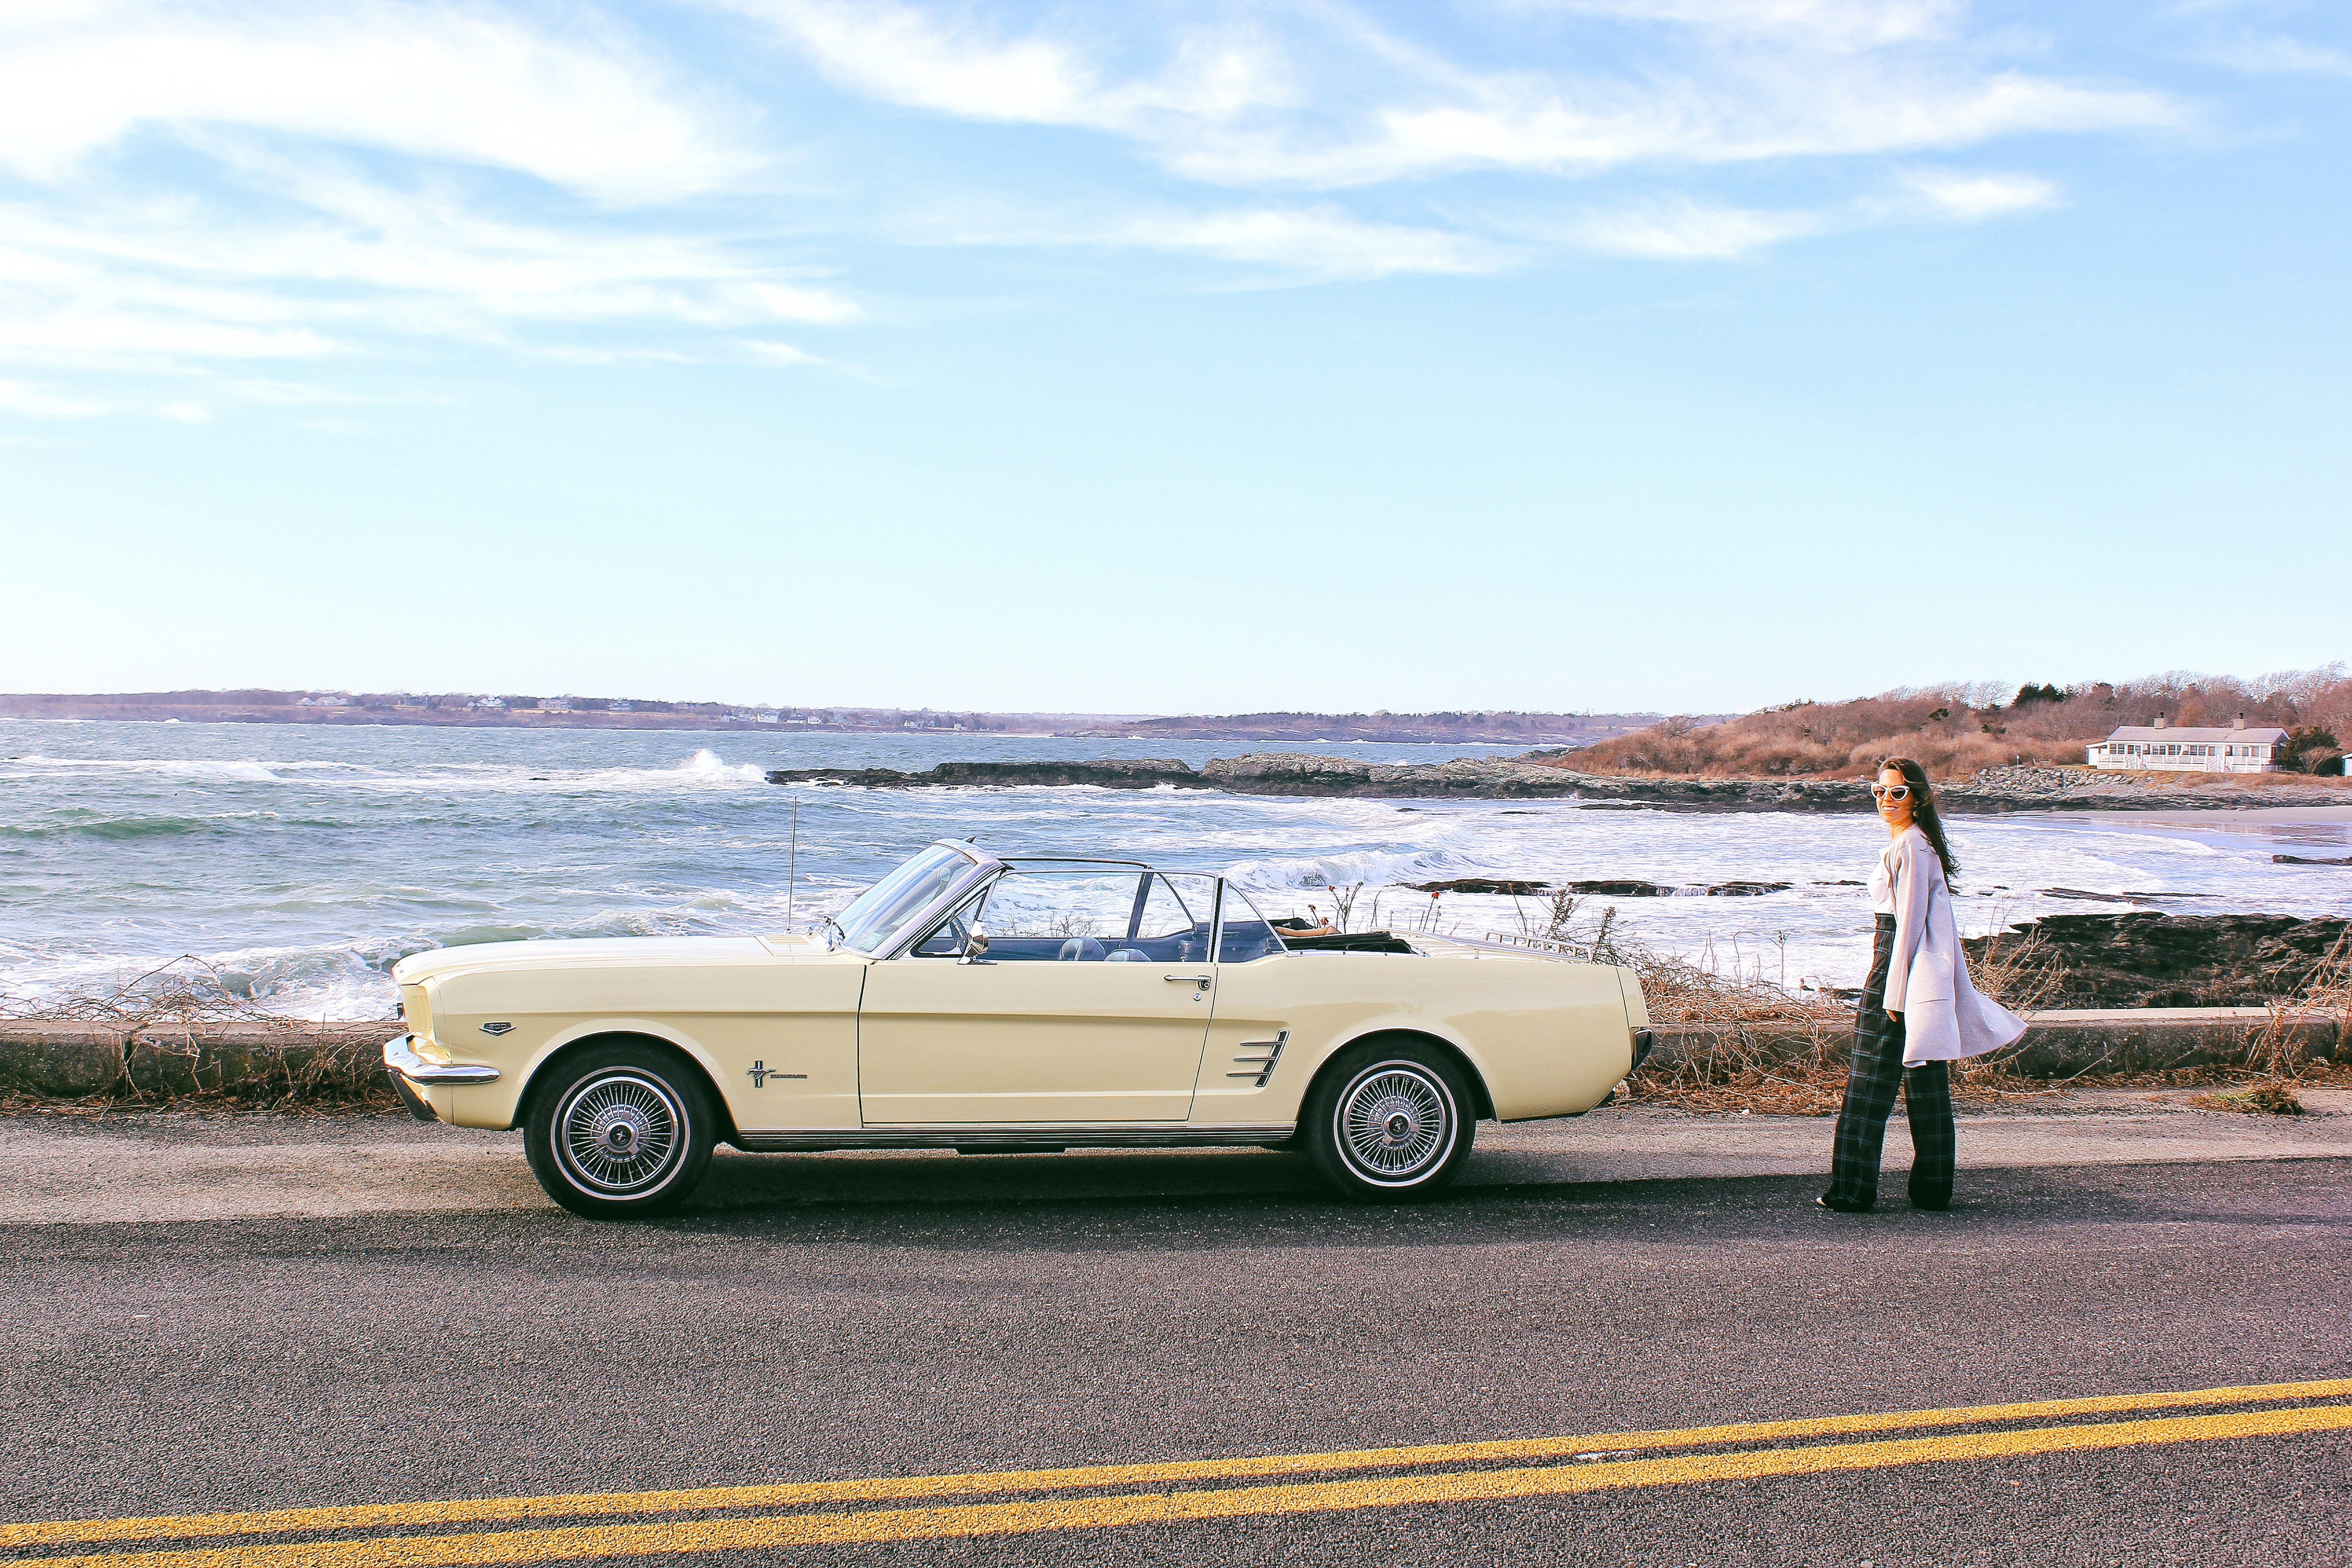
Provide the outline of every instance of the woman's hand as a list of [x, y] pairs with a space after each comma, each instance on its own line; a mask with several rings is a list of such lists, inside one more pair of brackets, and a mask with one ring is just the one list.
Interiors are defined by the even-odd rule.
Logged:
[[1899, 1023], [1904, 1016], [1898, 1011], [1888, 1011], [1885, 1016], [1892, 1021]]

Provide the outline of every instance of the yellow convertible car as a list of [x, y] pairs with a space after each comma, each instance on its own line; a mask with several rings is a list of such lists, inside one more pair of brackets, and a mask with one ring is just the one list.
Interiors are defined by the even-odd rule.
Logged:
[[997, 857], [966, 842], [941, 840], [916, 854], [814, 931], [735, 937], [514, 942], [423, 952], [395, 966], [407, 1031], [383, 1047], [391, 1079], [414, 1114], [461, 1126], [524, 1130], [530, 1168], [558, 1204], [593, 1217], [655, 1214], [679, 1203], [702, 1178], [716, 1142], [752, 1152], [935, 1147], [978, 1152], [1113, 1146], [1248, 1145], [1303, 1149], [1340, 1194], [1371, 1202], [1421, 1197], [1447, 1183], [1471, 1150], [1475, 1122], [1577, 1115], [1602, 1102], [1648, 1050], [1647, 1013], [1633, 971], [1444, 938], [1359, 933], [1287, 938], [1223, 877], [1116, 860]]

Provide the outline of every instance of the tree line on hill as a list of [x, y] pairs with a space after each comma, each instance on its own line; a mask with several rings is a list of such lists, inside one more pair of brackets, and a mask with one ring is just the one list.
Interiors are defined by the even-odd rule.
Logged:
[[1562, 765], [1594, 773], [1756, 777], [1862, 777], [1888, 754], [1911, 755], [1939, 778], [1965, 777], [1992, 766], [2083, 764], [2085, 746], [2124, 725], [2228, 726], [2242, 716], [2249, 726], [2276, 726], [2290, 731], [2278, 761], [2294, 771], [2331, 774], [2344, 772], [2343, 737], [2352, 738], [2352, 679], [2342, 663], [2252, 679], [2173, 672], [2125, 682], [2099, 682], [2067, 688], [2031, 681], [2013, 691], [1987, 683], [1903, 689], [1841, 702], [1797, 700], [1712, 725], [1680, 717], [1557, 756]]

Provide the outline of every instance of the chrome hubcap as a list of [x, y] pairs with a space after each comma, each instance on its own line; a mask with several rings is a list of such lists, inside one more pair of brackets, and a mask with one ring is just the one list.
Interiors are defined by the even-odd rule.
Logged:
[[1341, 1143], [1362, 1173], [1375, 1180], [1395, 1184], [1417, 1178], [1440, 1164], [1452, 1147], [1452, 1105], [1449, 1091], [1425, 1069], [1405, 1064], [1386, 1064], [1365, 1074], [1341, 1098], [1337, 1117]]
[[570, 1171], [586, 1188], [602, 1194], [625, 1195], [657, 1184], [667, 1177], [683, 1143], [684, 1111], [667, 1086], [648, 1076], [625, 1072], [599, 1078], [575, 1090], [558, 1118], [558, 1141]]

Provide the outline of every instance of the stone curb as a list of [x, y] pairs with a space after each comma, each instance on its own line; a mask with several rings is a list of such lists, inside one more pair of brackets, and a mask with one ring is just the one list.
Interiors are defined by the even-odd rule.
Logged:
[[[0, 1089], [58, 1100], [131, 1093], [167, 1096], [286, 1097], [301, 1089], [324, 1099], [389, 1096], [391, 1088], [375, 1052], [401, 1028], [391, 1021], [146, 1026], [134, 1032], [78, 1020], [0, 1020]], [[2242, 1062], [2272, 1016], [2264, 1008], [2048, 1011], [2029, 1016], [2029, 1034], [2003, 1062], [2021, 1076], [2055, 1079], [2095, 1073], [2134, 1073]], [[1718, 1029], [1664, 1024], [1656, 1026], [1656, 1066], [1699, 1060], [1728, 1042]], [[2352, 1061], [2352, 1037], [2344, 1019], [2330, 1016], [2294, 1019], [2289, 1033], [2315, 1058]], [[1754, 1030], [1746, 1043], [1773, 1055], [1799, 1056], [1822, 1043], [1843, 1049], [1849, 1029], [1833, 1025], [1821, 1029]]]
[[75, 1020], [0, 1019], [0, 1089], [59, 1100], [131, 1093], [168, 1096], [261, 1094], [282, 1098], [306, 1088], [331, 1100], [392, 1092], [378, 1054], [382, 1043], [401, 1031], [395, 1022], [163, 1025], [127, 1031], [104, 1024]]

